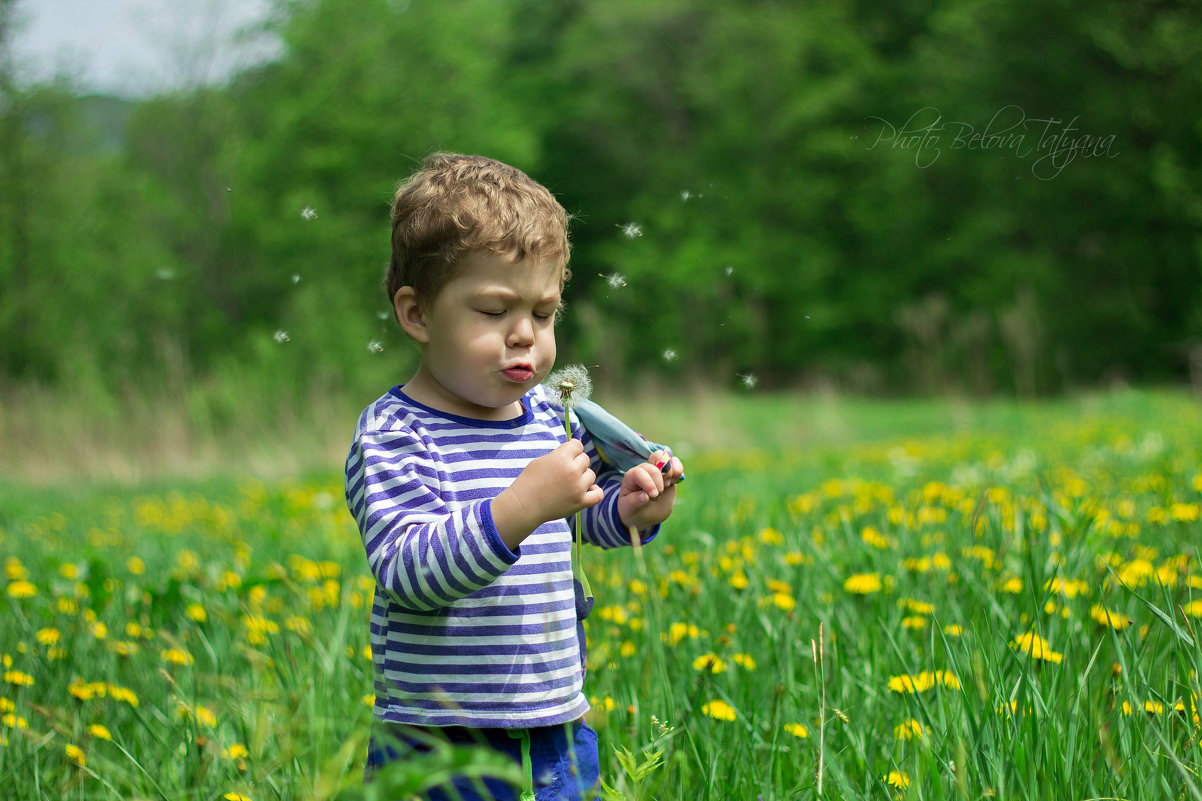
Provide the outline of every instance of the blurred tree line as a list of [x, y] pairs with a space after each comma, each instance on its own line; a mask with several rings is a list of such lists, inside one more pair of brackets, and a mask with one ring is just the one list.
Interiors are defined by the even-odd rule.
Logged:
[[574, 216], [572, 270], [560, 357], [596, 365], [605, 380], [646, 378], [722, 386], [753, 376], [768, 387], [828, 385], [853, 391], [1047, 394], [1108, 381], [1183, 382], [1202, 344], [1202, 7], [1194, 3], [1104, 0], [731, 2], [720, 0], [284, 0], [267, 23], [284, 44], [280, 58], [237, 74], [226, 85], [191, 87], [134, 102], [80, 96], [67, 81], [32, 86], [15, 80], [12, 0], [0, 0], [0, 384], [99, 389], [114, 394], [207, 383], [237, 399], [238, 387], [261, 378], [291, 398], [319, 388], [372, 397], [387, 383], [405, 379], [415, 357], [390, 318], [379, 285], [388, 254], [388, 206], [394, 186], [435, 149], [482, 153], [516, 164], [552, 189]]

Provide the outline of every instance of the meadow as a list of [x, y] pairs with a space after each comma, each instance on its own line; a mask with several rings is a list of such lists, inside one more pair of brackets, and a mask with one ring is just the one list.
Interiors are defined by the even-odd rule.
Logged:
[[[1202, 407], [1185, 392], [1122, 391], [1045, 402], [862, 401], [749, 394], [717, 403], [620, 410], [653, 438], [678, 445], [688, 468], [676, 511], [661, 537], [641, 550], [585, 551], [585, 564], [598, 598], [588, 625], [590, 722], [601, 733], [605, 799], [1202, 799], [1199, 624], [1202, 620]], [[372, 587], [334, 463], [312, 473], [272, 478], [227, 469], [202, 478], [146, 477], [133, 484], [63, 483], [57, 489], [0, 478], [1, 603], [0, 784], [5, 799], [348, 799], [401, 796], [454, 765], [484, 770], [484, 753], [443, 751], [396, 769], [375, 787], [360, 784], [372, 699], [366, 620]]]

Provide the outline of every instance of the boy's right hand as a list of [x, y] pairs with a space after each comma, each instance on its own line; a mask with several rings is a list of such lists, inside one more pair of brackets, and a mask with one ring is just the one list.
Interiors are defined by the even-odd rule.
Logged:
[[596, 476], [579, 440], [571, 439], [551, 452], [530, 462], [509, 487], [497, 495], [491, 506], [493, 521], [501, 538], [512, 551], [542, 523], [559, 518], [565, 518], [584, 508], [594, 506], [603, 499], [603, 491], [595, 482]]

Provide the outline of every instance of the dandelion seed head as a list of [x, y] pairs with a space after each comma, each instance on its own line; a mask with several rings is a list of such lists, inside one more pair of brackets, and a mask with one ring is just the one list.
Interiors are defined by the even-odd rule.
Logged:
[[619, 289], [625, 287], [627, 284], [626, 278], [620, 273], [615, 272], [607, 276], [603, 276], [611, 289]]
[[307, 206], [301, 210], [300, 215], [304, 221], [311, 221], [317, 218], [317, 214], [313, 207]]
[[583, 365], [577, 364], [567, 366], [550, 374], [544, 384], [550, 392], [553, 399], [566, 407], [573, 403], [578, 403], [586, 401], [590, 398], [592, 389], [591, 380], [587, 370]]
[[373, 339], [367, 343], [367, 349], [369, 353], [378, 353], [382, 351], [383, 347], [381, 343], [377, 340]]
[[618, 227], [622, 230], [623, 235], [630, 239], [641, 237], [643, 233], [641, 226], [634, 222], [629, 222]]
[[277, 344], [281, 344], [290, 341], [290, 338], [286, 331], [281, 330], [277, 330], [272, 337]]

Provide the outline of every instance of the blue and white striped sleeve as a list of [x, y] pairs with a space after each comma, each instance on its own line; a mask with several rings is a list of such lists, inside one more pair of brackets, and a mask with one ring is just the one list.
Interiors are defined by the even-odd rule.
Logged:
[[438, 486], [437, 466], [419, 438], [407, 430], [367, 431], [359, 430], [352, 447], [346, 465], [346, 495], [349, 509], [358, 526], [376, 584], [396, 603], [410, 610], [425, 611], [441, 608], [492, 583], [517, 561], [519, 554], [512, 552], [502, 541], [492, 520], [490, 500], [472, 502], [452, 511], [433, 488]]

